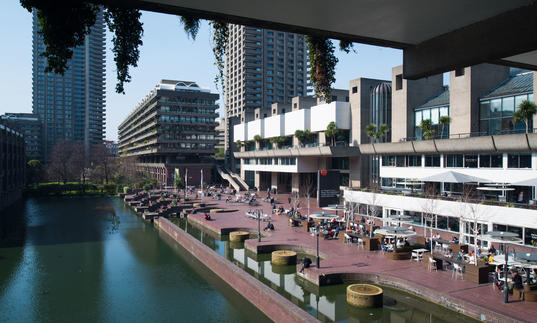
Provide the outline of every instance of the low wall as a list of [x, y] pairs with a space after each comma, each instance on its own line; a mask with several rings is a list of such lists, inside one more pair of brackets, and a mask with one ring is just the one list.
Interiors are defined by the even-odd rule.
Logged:
[[168, 220], [162, 217], [155, 220], [158, 224], [160, 230], [167, 233], [193, 256], [199, 260], [220, 278], [271, 319], [277, 322], [319, 322], [306, 312], [238, 267], [176, 226]]
[[376, 274], [372, 273], [333, 273], [325, 274], [314, 277], [310, 277], [306, 274], [297, 273], [297, 276], [301, 278], [306, 282], [315, 286], [323, 286], [347, 283], [370, 283], [395, 288], [410, 293], [427, 301], [432, 302], [476, 319], [489, 322], [518, 322], [516, 319], [498, 312], [467, 302], [462, 299], [455, 298], [448, 295], [443, 291], [432, 289], [420, 284], [402, 278], [396, 277], [383, 273]]

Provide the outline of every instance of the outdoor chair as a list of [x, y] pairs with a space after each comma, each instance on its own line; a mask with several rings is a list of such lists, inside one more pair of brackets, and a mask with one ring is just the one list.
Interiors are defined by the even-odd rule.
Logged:
[[344, 242], [345, 244], [350, 243], [352, 243], [352, 238], [346, 233], [344, 233], [344, 239], [345, 237]]
[[362, 238], [358, 238], [357, 241], [357, 246], [362, 249], [364, 248], [364, 242]]
[[436, 260], [431, 257], [430, 259], [429, 257], [428, 269], [430, 272], [434, 270], [435, 271], [437, 271], [437, 264]]
[[462, 270], [462, 266], [458, 264], [454, 263], [453, 266], [452, 278], [458, 279], [459, 274], [462, 280], [463, 275]]

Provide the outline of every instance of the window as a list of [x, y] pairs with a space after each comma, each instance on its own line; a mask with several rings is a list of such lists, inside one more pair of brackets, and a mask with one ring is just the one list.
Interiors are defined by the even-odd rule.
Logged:
[[395, 156], [382, 156], [382, 166], [395, 166]]
[[353, 94], [357, 93], [357, 86], [353, 87], [352, 88], [352, 92]]
[[482, 168], [502, 168], [503, 166], [503, 156], [500, 154], [495, 154], [493, 155], [480, 155], [479, 158], [479, 167]]
[[478, 162], [478, 156], [476, 155], [464, 155], [464, 167], [467, 168], [477, 168]]
[[406, 156], [396, 156], [396, 167], [405, 167], [406, 165]]
[[456, 77], [463, 76], [464, 74], [464, 68], [460, 68], [455, 70], [455, 75]]
[[403, 87], [403, 83], [402, 74], [398, 74], [397, 76], [396, 74], [396, 90], [401, 90]]
[[463, 167], [463, 155], [445, 155], [444, 158], [444, 166], [447, 167]]
[[438, 155], [425, 155], [425, 167], [440, 167], [440, 156]]
[[412, 156], [407, 156], [407, 166], [412, 167], [421, 167], [422, 161], [421, 155], [414, 155]]
[[508, 154], [508, 168], [531, 168], [531, 154]]

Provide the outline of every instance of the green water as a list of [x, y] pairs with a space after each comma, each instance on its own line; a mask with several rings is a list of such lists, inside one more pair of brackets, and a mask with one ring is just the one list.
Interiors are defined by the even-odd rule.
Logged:
[[0, 214], [0, 322], [206, 322], [210, 321], [239, 322], [266, 320], [260, 312], [225, 286], [190, 258], [184, 259], [176, 244], [163, 237], [153, 226], [144, 222], [125, 206], [121, 200], [112, 198], [49, 198], [45, 199], [29, 199], [14, 206]]
[[[476, 322], [475, 320], [442, 307], [398, 290], [384, 287], [384, 307], [380, 309], [357, 309], [346, 305], [346, 285], [340, 285], [317, 287], [307, 283], [296, 275], [296, 266], [273, 266], [270, 261], [270, 254], [260, 255], [251, 254], [244, 249], [244, 244], [227, 241], [227, 236], [218, 237], [217, 235], [202, 230], [183, 219], [174, 219], [173, 222], [193, 236], [229, 260], [315, 317], [324, 322], [406, 322], [410, 323], [431, 322], [443, 323], [454, 322]], [[298, 254], [298, 258], [306, 256]], [[309, 257], [314, 259], [314, 255]]]

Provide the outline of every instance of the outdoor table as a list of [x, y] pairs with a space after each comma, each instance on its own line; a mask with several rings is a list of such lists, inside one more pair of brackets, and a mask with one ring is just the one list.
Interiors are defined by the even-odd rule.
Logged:
[[433, 253], [432, 256], [437, 262], [437, 268], [443, 268], [442, 266], [444, 261], [461, 265], [463, 269], [464, 267], [463, 279], [469, 281], [477, 283], [477, 284], [488, 283], [488, 278], [490, 270], [490, 266], [482, 264], [478, 264], [477, 266], [473, 264], [469, 264], [462, 260], [460, 260], [455, 257], [451, 258], [444, 255], [440, 253]]
[[428, 252], [428, 250], [423, 248], [419, 248], [421, 249], [416, 249], [412, 250], [412, 253], [411, 260], [421, 261], [425, 252]]

